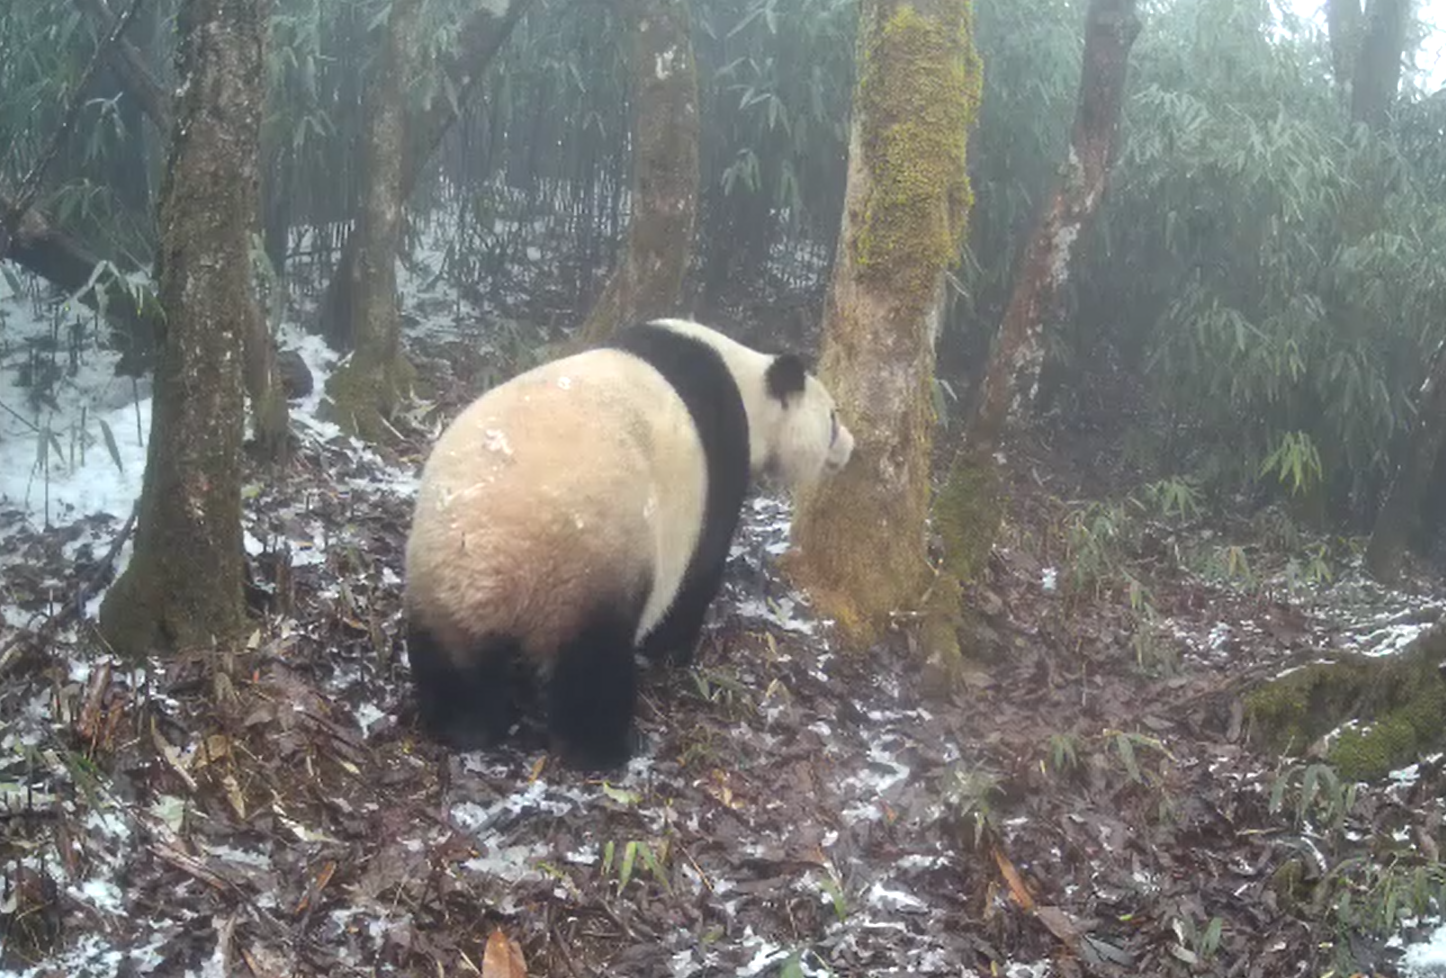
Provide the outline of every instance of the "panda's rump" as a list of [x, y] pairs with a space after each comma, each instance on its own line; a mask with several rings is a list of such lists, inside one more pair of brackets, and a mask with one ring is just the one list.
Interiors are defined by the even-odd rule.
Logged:
[[546, 669], [560, 644], [582, 627], [598, 607], [642, 608], [643, 622], [655, 621], [673, 600], [694, 544], [683, 536], [700, 521], [705, 487], [688, 411], [666, 383], [638, 359], [606, 350], [547, 365], [495, 390], [460, 414], [434, 447], [424, 471], [408, 551], [408, 604], [440, 633], [451, 637], [442, 644], [461, 658], [470, 645], [485, 634], [515, 636], [534, 663]]

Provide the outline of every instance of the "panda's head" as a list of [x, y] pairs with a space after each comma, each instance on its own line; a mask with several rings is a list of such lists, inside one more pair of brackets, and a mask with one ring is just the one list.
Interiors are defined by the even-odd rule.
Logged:
[[769, 355], [742, 344], [709, 327], [684, 319], [657, 319], [652, 324], [692, 338], [717, 351], [736, 384], [747, 416], [751, 474], [756, 478], [780, 482], [790, 488], [801, 488], [841, 469], [850, 459], [855, 440], [838, 416], [832, 396], [820, 381], [808, 373], [801, 359], [794, 354]]
[[809, 374], [800, 358], [790, 352], [769, 358], [763, 372], [760, 395], [758, 386], [744, 383], [744, 403], [749, 417], [755, 472], [765, 477], [778, 479], [790, 487], [803, 487], [838, 471], [849, 461], [854, 445], [853, 435], [839, 418], [833, 398], [821, 382]]

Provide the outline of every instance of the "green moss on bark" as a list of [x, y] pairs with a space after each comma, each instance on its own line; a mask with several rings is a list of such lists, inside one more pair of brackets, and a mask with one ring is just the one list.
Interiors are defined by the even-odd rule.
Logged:
[[945, 569], [962, 581], [971, 582], [977, 580], [984, 570], [1004, 513], [1002, 478], [998, 465], [991, 456], [981, 458], [968, 455], [960, 458], [951, 469], [934, 502], [933, 522], [945, 546]]
[[[906, 284], [910, 288], [928, 293], [938, 270], [954, 262], [973, 200], [966, 167], [967, 138], [977, 114], [982, 81], [982, 64], [972, 44], [970, 3], [935, 4], [929, 17], [911, 3], [903, 3], [862, 39], [862, 72], [858, 95], [863, 112], [876, 121], [862, 147], [875, 181], [855, 246], [860, 275]], [[948, 206], [938, 207], [941, 188]]]
[[1326, 757], [1346, 779], [1372, 780], [1416, 759], [1420, 753], [1446, 743], [1446, 684], [1439, 671], [1446, 654], [1446, 628], [1425, 633], [1407, 650], [1387, 659], [1350, 656], [1301, 668], [1252, 691], [1244, 698], [1255, 741], [1280, 753], [1301, 753], [1311, 744], [1356, 716], [1364, 722], [1341, 731], [1329, 744]]
[[967, 220], [970, 197], [965, 151], [979, 96], [979, 60], [971, 44], [969, 0], [864, 0], [860, 14], [859, 81], [854, 100], [849, 175], [839, 257], [827, 302], [821, 371], [856, 439], [855, 457], [843, 473], [801, 497], [794, 533], [801, 549], [788, 568], [827, 616], [837, 619], [849, 644], [865, 644], [878, 635], [896, 612], [923, 613], [927, 641], [945, 658], [958, 659], [953, 632], [958, 607], [942, 592], [931, 593], [945, 609], [937, 621], [922, 609], [932, 570], [924, 548], [934, 416], [931, 386], [944, 272], [955, 259]]
[[373, 444], [387, 444], [396, 440], [396, 430], [389, 422], [404, 397], [411, 393], [416, 379], [416, 370], [402, 354], [396, 353], [387, 361], [357, 353], [328, 378], [325, 389], [325, 396], [319, 412], [324, 419], [334, 422], [346, 432]]

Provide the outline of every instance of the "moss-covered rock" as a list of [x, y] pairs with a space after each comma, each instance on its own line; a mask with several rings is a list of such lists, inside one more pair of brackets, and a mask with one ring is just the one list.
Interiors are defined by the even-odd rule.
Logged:
[[[1388, 658], [1348, 655], [1300, 668], [1253, 690], [1244, 698], [1254, 741], [1279, 753], [1300, 753], [1325, 736], [1340, 729], [1326, 747], [1326, 757], [1345, 779], [1372, 780], [1413, 761], [1424, 751], [1446, 744], [1446, 682], [1439, 671], [1446, 658], [1446, 627], [1439, 626], [1423, 634], [1404, 651]], [[1339, 729], [1354, 718], [1362, 722]]]

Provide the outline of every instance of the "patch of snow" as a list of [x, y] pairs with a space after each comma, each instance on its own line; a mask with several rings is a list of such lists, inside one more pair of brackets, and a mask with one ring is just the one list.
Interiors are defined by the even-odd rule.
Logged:
[[1431, 934], [1425, 940], [1407, 947], [1401, 961], [1403, 978], [1446, 978], [1446, 924], [1442, 924]]

